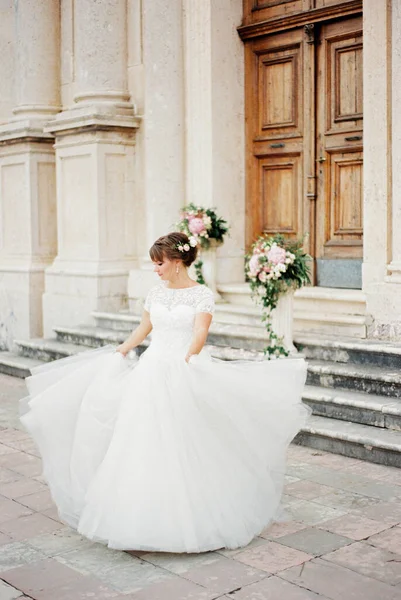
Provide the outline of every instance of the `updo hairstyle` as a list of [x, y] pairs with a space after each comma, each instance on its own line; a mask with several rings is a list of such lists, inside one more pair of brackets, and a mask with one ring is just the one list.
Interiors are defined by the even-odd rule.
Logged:
[[[181, 260], [186, 267], [188, 267], [195, 261], [198, 250], [197, 246], [193, 247], [190, 245], [188, 236], [184, 233], [180, 232], [172, 232], [157, 239], [149, 250], [150, 259], [154, 262], [162, 262], [164, 258], [171, 260]], [[190, 250], [182, 251], [178, 250], [178, 246], [183, 246], [188, 245]]]

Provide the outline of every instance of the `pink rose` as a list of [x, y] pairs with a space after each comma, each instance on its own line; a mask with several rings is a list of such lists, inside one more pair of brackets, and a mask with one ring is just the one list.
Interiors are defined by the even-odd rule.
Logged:
[[195, 217], [189, 220], [189, 222], [188, 227], [191, 233], [195, 235], [199, 235], [200, 234], [206, 230], [204, 223], [202, 219], [198, 217]]
[[249, 266], [250, 274], [255, 277], [258, 273], [260, 269], [259, 260], [259, 256], [255, 254], [254, 253], [249, 262]]
[[266, 282], [267, 278], [267, 274], [263, 271], [260, 274], [259, 272], [258, 278], [262, 283]]
[[286, 251], [282, 248], [278, 246], [272, 246], [270, 250], [268, 251], [267, 256], [268, 260], [273, 264], [276, 265], [280, 263], [284, 263], [286, 258]]

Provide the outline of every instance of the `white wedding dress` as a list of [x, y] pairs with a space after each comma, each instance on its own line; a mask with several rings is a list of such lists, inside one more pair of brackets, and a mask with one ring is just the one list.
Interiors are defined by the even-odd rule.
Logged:
[[305, 360], [296, 358], [271, 361], [224, 361], [211, 358], [205, 349], [187, 364], [184, 359], [191, 340], [194, 317], [197, 312], [213, 312], [213, 293], [205, 286], [177, 289], [169, 289], [162, 283], [151, 290], [145, 302], [153, 327], [151, 344], [136, 362], [126, 359], [111, 346], [89, 351], [36, 368], [27, 380], [30, 395], [25, 401], [21, 420], [38, 445], [43, 461], [44, 474], [62, 520], [89, 538], [108, 544], [110, 548], [179, 552], [201, 552], [225, 547], [232, 549], [245, 546], [277, 516], [283, 484], [287, 446], [306, 420], [310, 410], [300, 401], [306, 373]]

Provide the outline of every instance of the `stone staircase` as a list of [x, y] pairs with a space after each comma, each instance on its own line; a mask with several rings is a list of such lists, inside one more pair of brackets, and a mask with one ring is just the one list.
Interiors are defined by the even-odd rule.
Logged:
[[[331, 337], [298, 332], [295, 341], [298, 348], [308, 360], [308, 377], [303, 399], [313, 409], [313, 415], [297, 437], [295, 442], [311, 447], [388, 465], [401, 467], [401, 345], [361, 339]], [[34, 366], [83, 351], [89, 347], [121, 343], [140, 320], [138, 315], [125, 312], [116, 313], [96, 312], [93, 316], [93, 325], [55, 328], [55, 339], [38, 339], [16, 342], [17, 352], [0, 352], [0, 372], [24, 378]], [[261, 358], [266, 341], [258, 310], [253, 305], [227, 304], [218, 304], [208, 340], [212, 355], [225, 360]], [[146, 342], [138, 351], [142, 352], [146, 346]]]

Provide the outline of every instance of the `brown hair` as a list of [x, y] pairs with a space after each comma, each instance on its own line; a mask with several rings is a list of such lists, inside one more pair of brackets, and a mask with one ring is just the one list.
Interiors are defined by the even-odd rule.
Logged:
[[[190, 246], [188, 237], [185, 233], [179, 232], [174, 232], [166, 235], [162, 236], [156, 240], [150, 249], [149, 252], [150, 257], [153, 262], [162, 262], [164, 258], [171, 260], [181, 260], [186, 267], [188, 267], [195, 261], [197, 254], [197, 246], [194, 247]], [[189, 250], [183, 252], [177, 249], [179, 245], [184, 245], [188, 243]]]

